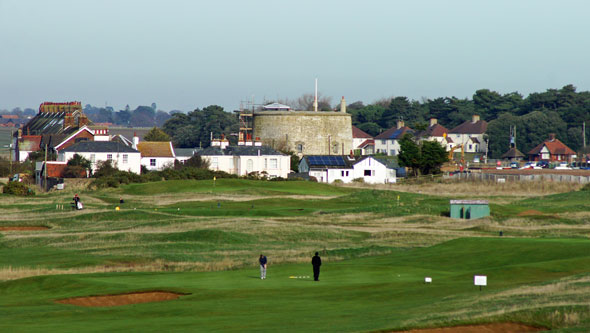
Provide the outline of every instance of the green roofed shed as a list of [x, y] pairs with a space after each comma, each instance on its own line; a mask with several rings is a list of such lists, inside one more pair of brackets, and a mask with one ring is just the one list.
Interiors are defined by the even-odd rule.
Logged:
[[489, 202], [486, 200], [450, 200], [450, 218], [472, 219], [476, 219], [488, 216], [490, 215]]

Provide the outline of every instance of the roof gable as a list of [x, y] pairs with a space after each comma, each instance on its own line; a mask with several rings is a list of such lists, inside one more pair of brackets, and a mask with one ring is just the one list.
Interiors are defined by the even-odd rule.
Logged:
[[164, 157], [173, 158], [175, 157], [171, 142], [159, 142], [145, 141], [137, 144], [137, 150], [141, 153], [142, 157]]
[[547, 140], [533, 148], [528, 154], [531, 155], [536, 155], [540, 154], [543, 147], [546, 147], [551, 155], [575, 155], [576, 153], [570, 148], [557, 139]]
[[355, 126], [352, 126], [352, 137], [361, 139], [363, 138], [370, 139], [373, 137]]

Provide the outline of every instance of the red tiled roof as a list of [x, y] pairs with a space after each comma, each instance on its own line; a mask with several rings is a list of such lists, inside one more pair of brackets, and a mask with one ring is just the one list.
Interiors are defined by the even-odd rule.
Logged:
[[355, 138], [372, 138], [372, 136], [356, 127], [357, 126], [352, 126], [352, 137]]
[[32, 151], [30, 152], [38, 151], [40, 150], [41, 136], [39, 135], [23, 135], [18, 141], [18, 146], [20, 151]]
[[445, 133], [448, 133], [448, 129], [443, 126], [439, 124], [435, 124], [433, 125], [428, 127], [428, 128], [426, 131], [426, 132], [428, 136], [439, 137], [443, 137], [444, 132]]
[[1, 118], [6, 119], [19, 119], [18, 115], [3, 114], [2, 116], [1, 114]]
[[368, 146], [374, 146], [374, 140], [372, 139], [368, 139], [364, 141], [356, 148], [366, 148]]
[[66, 167], [67, 167], [67, 163], [63, 163], [47, 162], [46, 166], [47, 170], [47, 177], [55, 177], [62, 178]]
[[528, 154], [531, 155], [539, 155], [542, 149], [545, 145], [549, 151], [551, 155], [573, 155], [577, 154], [574, 151], [557, 139], [551, 140], [547, 140], [533, 148]]

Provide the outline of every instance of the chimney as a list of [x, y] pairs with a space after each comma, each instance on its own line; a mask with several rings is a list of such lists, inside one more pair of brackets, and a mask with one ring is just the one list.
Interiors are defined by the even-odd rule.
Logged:
[[403, 127], [404, 127], [404, 121], [402, 120], [398, 120], [397, 125], [397, 129], [399, 129]]
[[346, 102], [344, 96], [342, 96], [340, 108], [340, 112], [345, 113], [346, 113]]
[[472, 118], [472, 122], [475, 123], [479, 121], [480, 120], [480, 116], [478, 115], [473, 115]]
[[556, 136], [556, 134], [554, 133], [550, 133], [549, 136], [549, 141], [552, 142], [555, 140]]
[[74, 125], [74, 118], [72, 114], [70, 113], [66, 113], [64, 117], [63, 127], [64, 129], [68, 127], [73, 127]]
[[436, 125], [437, 123], [437, 118], [430, 118], [429, 125], [430, 126]]
[[136, 133], [137, 132], [134, 132], [133, 143], [133, 148], [136, 149], [137, 149], [137, 146], [139, 142], [139, 138]]
[[88, 124], [89, 122], [89, 120], [87, 116], [83, 114], [78, 118], [78, 126], [79, 128], [84, 126]]

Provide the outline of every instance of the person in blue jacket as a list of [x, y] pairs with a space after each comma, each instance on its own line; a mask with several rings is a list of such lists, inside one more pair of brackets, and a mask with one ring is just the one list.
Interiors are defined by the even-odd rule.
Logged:
[[261, 279], [266, 279], [267, 257], [261, 254], [259, 260], [260, 265], [260, 269]]

